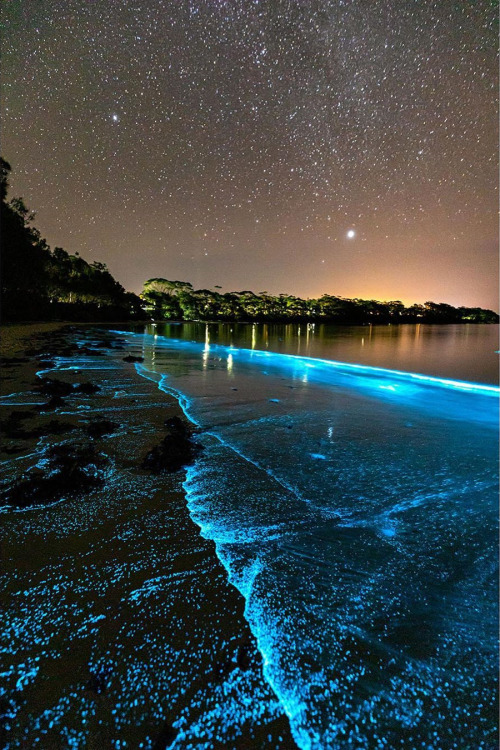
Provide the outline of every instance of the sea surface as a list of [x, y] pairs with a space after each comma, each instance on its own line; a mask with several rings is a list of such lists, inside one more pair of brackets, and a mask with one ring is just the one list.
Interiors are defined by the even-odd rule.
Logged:
[[189, 418], [200, 428], [205, 449], [185, 479], [189, 509], [203, 536], [213, 541], [230, 579], [245, 598], [245, 614], [263, 655], [265, 676], [286, 710], [296, 743], [304, 750], [326, 748], [482, 748], [491, 750], [498, 745], [497, 699], [498, 547], [498, 445], [497, 326], [440, 326], [360, 327], [167, 324], [120, 332], [145, 358], [136, 370], [164, 391], [176, 395]]

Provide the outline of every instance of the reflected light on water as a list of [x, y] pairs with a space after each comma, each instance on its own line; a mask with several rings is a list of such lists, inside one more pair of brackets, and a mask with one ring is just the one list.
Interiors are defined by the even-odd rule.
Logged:
[[417, 372], [445, 378], [494, 384], [498, 382], [498, 325], [428, 325], [424, 324], [392, 326], [336, 326], [324, 324], [289, 324], [195, 323], [171, 324], [158, 325], [157, 331], [166, 337], [222, 345], [230, 344], [239, 349], [266, 350], [282, 353], [409, 372]]

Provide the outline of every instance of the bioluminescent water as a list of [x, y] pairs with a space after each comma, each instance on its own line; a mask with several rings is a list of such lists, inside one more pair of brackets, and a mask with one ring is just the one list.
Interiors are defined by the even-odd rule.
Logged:
[[286, 710], [297, 745], [304, 750], [326, 748], [492, 748], [496, 745], [497, 571], [497, 468], [498, 394], [497, 386], [363, 366], [151, 335], [127, 334], [128, 341], [141, 345], [145, 363], [136, 366], [141, 375], [157, 381], [160, 389], [177, 395], [187, 415], [203, 430], [204, 453], [188, 472], [185, 484], [190, 511], [203, 536], [213, 540], [230, 579], [246, 599], [245, 612], [263, 656], [265, 675]]
[[[321, 323], [282, 323], [260, 324], [239, 323], [165, 322], [146, 327], [146, 332], [187, 341], [209, 342], [247, 349], [266, 350], [278, 353], [330, 360], [415, 373], [421, 372], [438, 377], [498, 384], [499, 326], [469, 324], [441, 325], [419, 324], [376, 326], [343, 326]], [[143, 326], [137, 327], [140, 332], [144, 332]]]

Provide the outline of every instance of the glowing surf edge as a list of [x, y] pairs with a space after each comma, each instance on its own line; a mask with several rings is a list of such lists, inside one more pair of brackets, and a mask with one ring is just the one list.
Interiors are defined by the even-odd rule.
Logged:
[[[257, 357], [283, 358], [302, 363], [307, 367], [313, 368], [318, 364], [347, 372], [351, 371], [362, 374], [391, 377], [400, 380], [416, 381], [420, 384], [451, 389], [496, 397], [500, 396], [500, 386], [479, 383], [427, 375], [422, 373], [416, 373], [340, 361], [324, 359], [257, 349], [249, 349], [210, 343], [209, 349], [215, 351], [223, 351], [233, 356], [242, 353], [252, 358]], [[193, 344], [203, 347], [203, 342], [187, 341], [168, 337], [157, 334], [137, 333], [119, 330], [111, 330], [112, 333], [150, 340], [158, 344], [158, 339], [163, 340], [167, 346], [168, 342], [188, 346]]]
[[[311, 736], [312, 730], [308, 730], [301, 726], [302, 703], [282, 689], [277, 678], [273, 673], [273, 645], [268, 636], [256, 617], [252, 615], [250, 604], [251, 595], [255, 580], [260, 571], [259, 560], [255, 561], [249, 572], [244, 576], [244, 580], [237, 580], [227, 555], [225, 555], [222, 548], [224, 543], [217, 540], [199, 517], [193, 504], [198, 496], [191, 486], [196, 484], [197, 466], [186, 466], [186, 477], [182, 483], [182, 487], [186, 496], [186, 503], [191, 519], [200, 530], [201, 536], [212, 541], [215, 547], [215, 553], [226, 573], [229, 584], [235, 587], [244, 600], [244, 616], [256, 641], [257, 648], [262, 657], [262, 671], [264, 678], [276, 696], [289, 722], [291, 734], [300, 750], [310, 750], [314, 747], [319, 747], [317, 738]], [[156, 384], [159, 390], [176, 399], [182, 411], [189, 421], [197, 427], [202, 426], [190, 411], [192, 399], [177, 389], [167, 384], [167, 377], [147, 369], [143, 364], [135, 363], [135, 369], [138, 375]], [[227, 449], [232, 451], [264, 472], [286, 491], [294, 493], [293, 489], [287, 486], [271, 473], [233, 446], [212, 430], [207, 430], [203, 433], [209, 435]]]
[[[229, 583], [235, 587], [244, 600], [244, 616], [254, 636], [258, 650], [262, 656], [262, 674], [280, 703], [289, 722], [291, 734], [300, 750], [325, 750], [326, 746], [313, 728], [304, 726], [303, 719], [304, 704], [299, 698], [280, 684], [279, 674], [275, 673], [275, 664], [272, 639], [259, 621], [259, 613], [252, 612], [251, 601], [252, 590], [259, 572], [258, 558], [241, 581], [231, 569], [230, 561], [224, 551], [224, 543], [217, 540], [199, 517], [193, 504], [197, 497], [195, 488], [197, 470], [196, 466], [186, 467], [186, 477], [182, 484], [191, 519], [198, 527], [202, 536], [214, 542], [216, 555], [226, 572]], [[499, 397], [500, 387], [441, 378], [420, 374], [361, 365], [266, 351], [246, 349], [214, 344], [209, 344], [210, 351], [236, 355], [240, 352], [250, 358], [271, 358], [302, 362], [304, 366], [314, 368], [316, 363], [343, 371], [389, 378], [417, 381], [418, 385], [442, 388], [491, 397]], [[193, 399], [175, 387], [167, 383], [169, 377], [148, 369], [147, 365], [136, 363], [135, 368], [139, 375], [155, 383], [160, 391], [176, 399], [186, 417], [197, 427], [203, 426], [191, 411]], [[181, 347], [203, 350], [204, 343], [148, 334], [139, 334], [123, 331], [112, 332], [126, 335], [168, 348], [169, 342]], [[218, 435], [215, 431], [207, 430], [203, 432], [215, 439], [227, 449], [235, 452], [243, 459], [264, 471], [284, 489], [293, 492], [292, 488], [286, 486], [276, 477]], [[335, 744], [336, 750], [340, 750], [341, 744]]]

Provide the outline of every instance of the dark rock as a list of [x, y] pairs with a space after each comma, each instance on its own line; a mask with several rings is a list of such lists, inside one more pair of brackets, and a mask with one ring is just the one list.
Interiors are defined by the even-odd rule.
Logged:
[[64, 422], [56, 419], [54, 419], [43, 425], [39, 426], [28, 432], [30, 433], [30, 437], [38, 437], [46, 435], [60, 435], [73, 430], [77, 429], [76, 425], [68, 422]]
[[74, 389], [72, 384], [61, 381], [57, 379], [42, 377], [35, 387], [39, 391], [45, 395], [50, 396], [57, 396], [61, 397], [69, 395], [73, 392]]
[[64, 468], [70, 471], [75, 467], [81, 467], [90, 464], [101, 466], [105, 461], [105, 457], [98, 453], [92, 444], [79, 444], [61, 443], [51, 447], [48, 452], [49, 461], [53, 461], [57, 468]]
[[97, 385], [90, 382], [80, 383], [73, 389], [77, 392], [90, 395], [100, 391], [100, 387]]
[[46, 505], [68, 496], [74, 496], [102, 485], [104, 480], [102, 468], [105, 464], [107, 459], [102, 454], [98, 453], [92, 445], [68, 444], [59, 444], [50, 448], [47, 452], [47, 458], [45, 466], [41, 469], [36, 467], [30, 470], [10, 486], [5, 493], [7, 504], [17, 508], [25, 508], [35, 505]]
[[146, 455], [141, 467], [156, 474], [163, 472], [175, 472], [193, 463], [196, 457], [202, 449], [201, 445], [194, 441], [191, 429], [188, 424], [178, 417], [173, 417], [166, 420], [167, 433], [163, 440]]
[[88, 435], [92, 438], [99, 438], [103, 436], [112, 432], [119, 427], [119, 423], [104, 419], [100, 419], [102, 420], [97, 420], [86, 425], [85, 429]]
[[174, 416], [164, 420], [164, 425], [168, 428], [183, 434], [187, 435], [191, 434], [191, 429], [189, 425], [183, 420], [179, 416]]
[[144, 361], [144, 357], [138, 357], [130, 355], [129, 355], [123, 358], [123, 362], [136, 363], [134, 362], [140, 363]]
[[244, 643], [239, 646], [236, 653], [236, 661], [239, 668], [243, 671], [247, 671], [251, 667], [254, 660], [255, 654], [255, 650], [250, 643]]
[[228, 658], [224, 660], [216, 662], [214, 667], [211, 673], [213, 677], [216, 681], [221, 682], [227, 678], [234, 669], [234, 665], [232, 661]]
[[52, 420], [46, 424], [38, 425], [30, 430], [26, 428], [20, 423], [25, 420], [34, 416], [34, 412], [22, 411], [11, 413], [6, 421], [2, 423], [2, 430], [5, 436], [12, 439], [31, 439], [40, 437], [46, 435], [59, 435], [77, 428], [71, 423]]
[[66, 346], [61, 349], [59, 353], [60, 356], [66, 358], [70, 358], [75, 355], [79, 353], [78, 347], [75, 346], [73, 347]]
[[55, 378], [41, 377], [35, 387], [37, 390], [45, 395], [55, 397], [63, 397], [79, 393], [90, 395], [95, 393], [100, 390], [99, 386], [90, 382], [82, 383], [74, 385]]
[[54, 396], [46, 403], [38, 406], [39, 411], [43, 412], [48, 411], [59, 408], [66, 405], [66, 400], [59, 396]]
[[163, 726], [151, 750], [166, 750], [173, 742], [176, 739], [178, 732], [174, 729], [169, 721], [166, 721]]
[[89, 680], [86, 685], [87, 689], [99, 695], [105, 693], [108, 688], [111, 681], [113, 670], [110, 665], [105, 665], [95, 670], [91, 671]]

